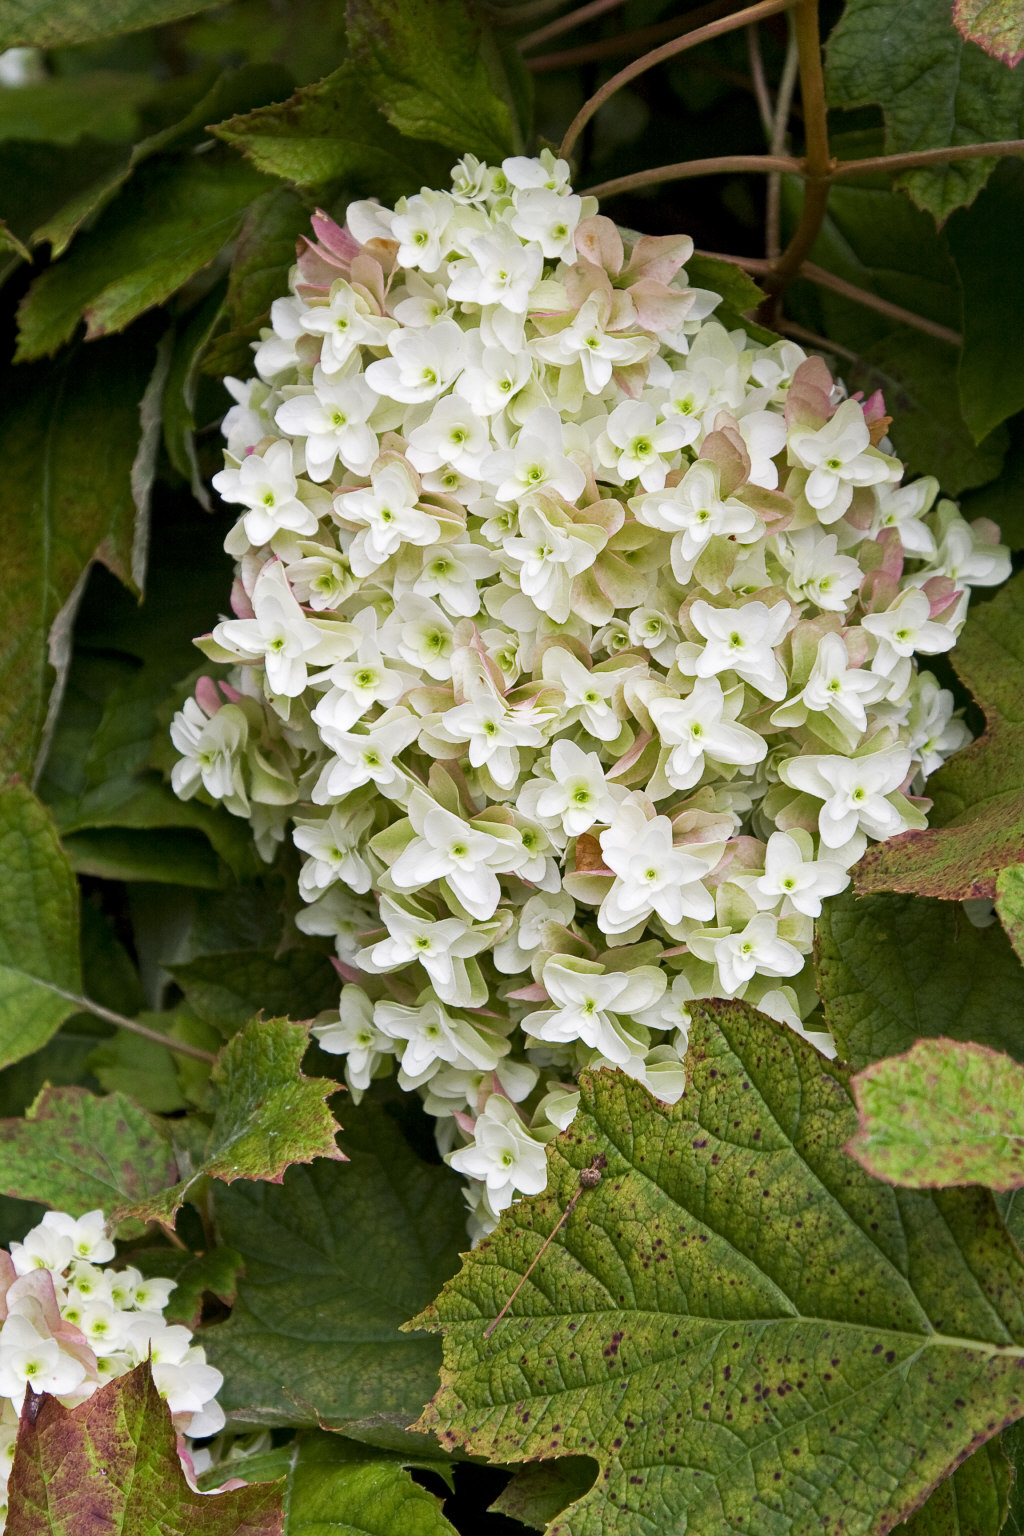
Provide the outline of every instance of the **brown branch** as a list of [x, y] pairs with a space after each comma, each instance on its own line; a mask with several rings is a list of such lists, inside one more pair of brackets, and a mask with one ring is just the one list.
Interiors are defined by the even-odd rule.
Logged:
[[802, 163], [790, 157], [767, 155], [735, 155], [688, 161], [635, 173], [607, 181], [586, 189], [585, 195], [605, 198], [674, 180], [681, 180], [708, 175], [747, 172], [774, 172], [787, 171], [800, 174]]
[[766, 141], [770, 147], [773, 133], [774, 110], [765, 74], [763, 53], [757, 24], [746, 27], [748, 59], [752, 85]]
[[187, 1043], [174, 1041], [158, 1031], [141, 1024], [135, 1020], [106, 1008], [85, 997], [47, 983], [49, 989], [72, 1004], [80, 1011], [90, 1014], [156, 1043], [175, 1053], [213, 1064], [217, 1058], [213, 1053]]
[[893, 172], [980, 158], [1024, 155], [1024, 139], [954, 146], [840, 162], [834, 165], [831, 171], [831, 179], [835, 180], [882, 171]]
[[735, 9], [736, 0], [711, 0], [708, 4], [695, 8], [685, 14], [629, 32], [620, 32], [610, 37], [596, 39], [568, 49], [523, 60], [530, 72], [539, 73], [600, 61], [626, 53], [635, 54], [679, 35], [681, 25], [700, 26], [728, 14]]
[[775, 262], [767, 282], [769, 298], [764, 317], [769, 325], [777, 312], [781, 294], [803, 264], [817, 240], [827, 207], [829, 174], [832, 168], [829, 148], [826, 104], [817, 0], [796, 0], [793, 19], [798, 51], [801, 92], [805, 120], [804, 195], [799, 221], [789, 244]]
[[600, 17], [622, 6], [627, 0], [589, 0], [589, 2], [566, 14], [557, 18], [518, 40], [518, 47], [524, 51], [530, 49]]
[[[785, 152], [799, 61], [795, 29], [790, 25], [785, 59], [780, 83], [769, 145], [769, 153], [781, 155]], [[766, 195], [766, 256], [774, 261], [780, 257], [781, 249], [781, 174], [775, 173], [769, 177]]]
[[778, 318], [776, 322], [776, 328], [785, 334], [818, 350], [827, 351], [842, 357], [855, 364], [864, 362], [859, 354], [816, 333], [801, 325], [786, 318]]
[[500, 27], [521, 25], [536, 20], [557, 10], [566, 3], [566, 0], [524, 0], [524, 3], [507, 5], [487, 4], [485, 0], [484, 9], [491, 25]]
[[[757, 4], [688, 32], [637, 59], [613, 76], [584, 103], [567, 130], [559, 150], [561, 157], [569, 158], [585, 126], [617, 91], [653, 67], [701, 43], [788, 9], [794, 0], [760, 0]], [[807, 4], [809, 0], [797, 0], [797, 4]]]

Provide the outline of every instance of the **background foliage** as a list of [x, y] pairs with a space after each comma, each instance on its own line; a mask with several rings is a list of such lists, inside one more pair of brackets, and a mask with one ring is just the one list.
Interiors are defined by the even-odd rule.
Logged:
[[[47, 1206], [114, 1211], [130, 1262], [180, 1282], [172, 1304], [224, 1373], [230, 1424], [273, 1431], [247, 1475], [273, 1488], [198, 1500], [180, 1480], [162, 1407], [140, 1370], [69, 1413], [49, 1401], [19, 1443], [7, 1530], [23, 1536], [81, 1530], [80, 1490], [102, 1447], [114, 1475], [105, 1516], [142, 1531], [158, 1506], [177, 1533], [349, 1531], [408, 1536], [487, 1532], [831, 1531], [990, 1536], [1024, 1531], [1024, 1209], [1021, 1186], [1024, 953], [1024, 576], [976, 611], [944, 677], [983, 736], [937, 775], [932, 830], [878, 849], [820, 922], [816, 974], [843, 1067], [738, 1004], [708, 1013], [694, 1033], [687, 1098], [670, 1112], [633, 1084], [599, 1074], [575, 1125], [553, 1145], [548, 1193], [518, 1205], [460, 1270], [464, 1205], [417, 1109], [379, 1083], [358, 1110], [343, 1102], [303, 1023], [337, 1000], [327, 943], [294, 930], [294, 854], [262, 866], [241, 821], [169, 790], [166, 727], [230, 584], [225, 515], [210, 500], [226, 374], [243, 373], [313, 210], [440, 185], [456, 155], [502, 156], [559, 142], [578, 108], [630, 59], [739, 10], [727, 0], [602, 0], [573, 8], [543, 0], [230, 0], [0, 0], [0, 48], [32, 48], [0, 91], [0, 252], [5, 559], [0, 644], [0, 1242], [20, 1237]], [[821, 347], [855, 389], [884, 389], [897, 453], [1024, 549], [1024, 297], [1017, 267], [1024, 216], [1022, 17], [1016, 1], [853, 0], [821, 6], [831, 158], [810, 178], [825, 113], [809, 76], [793, 102], [794, 33], [813, 36], [818, 7], [799, 0], [795, 30], [779, 5], [637, 75], [588, 120], [575, 146], [575, 185], [608, 189], [606, 210], [628, 227], [695, 238], [691, 278], [725, 294], [724, 313]], [[607, 1162], [492, 1338], [484, 1335], [598, 1152]], [[957, 900], [995, 897], [998, 923], [972, 927]]]

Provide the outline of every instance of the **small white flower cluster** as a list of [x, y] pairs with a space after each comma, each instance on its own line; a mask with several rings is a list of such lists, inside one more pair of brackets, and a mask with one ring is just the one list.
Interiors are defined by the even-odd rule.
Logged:
[[354, 202], [343, 229], [320, 214], [254, 356], [258, 378], [230, 382], [226, 465], [213, 484], [241, 513], [225, 544], [238, 563], [230, 616], [199, 644], [211, 659], [234, 666], [222, 682], [204, 678], [174, 723], [177, 793], [205, 792], [251, 822], [265, 858], [289, 834], [302, 855], [300, 929], [334, 937], [346, 982], [338, 1015], [318, 1026], [323, 1047], [343, 1055], [354, 1095], [385, 1070], [422, 1096], [451, 1165], [470, 1177], [474, 1231], [486, 1231], [516, 1194], [544, 1187], [543, 1143], [573, 1118], [579, 1069], [614, 1064], [671, 1103], [683, 1092], [689, 1002], [698, 997], [743, 997], [829, 1052], [830, 1036], [804, 1024], [817, 1005], [807, 961], [822, 900], [844, 889], [868, 841], [925, 825], [924, 778], [969, 738], [948, 691], [914, 657], [949, 651], [964, 621], [972, 585], [1002, 582], [1010, 562], [992, 523], [967, 523], [928, 476], [909, 483], [887, 440], [883, 401], [848, 398], [821, 361], [788, 340], [764, 345], [711, 319], [719, 297], [687, 285], [688, 237], [629, 237], [568, 186], [568, 165], [546, 153], [490, 168], [466, 156], [446, 192], [425, 190], [391, 208]]
[[27, 1388], [57, 1396], [67, 1408], [86, 1400], [99, 1387], [150, 1358], [156, 1387], [169, 1407], [182, 1450], [188, 1455], [181, 1436], [204, 1437], [220, 1431], [226, 1419], [215, 1397], [223, 1382], [222, 1372], [207, 1364], [203, 1347], [193, 1344], [189, 1328], [166, 1323], [162, 1315], [175, 1281], [144, 1277], [137, 1268], [103, 1269], [116, 1254], [101, 1210], [95, 1210], [76, 1219], [65, 1213], [49, 1211], [22, 1241], [0, 1252], [0, 1531], [6, 1517], [6, 1488], [13, 1459], [21, 1409]]

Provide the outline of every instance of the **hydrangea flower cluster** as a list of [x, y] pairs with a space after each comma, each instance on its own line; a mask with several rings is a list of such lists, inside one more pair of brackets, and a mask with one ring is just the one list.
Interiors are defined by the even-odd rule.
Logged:
[[320, 214], [255, 352], [256, 378], [230, 382], [226, 466], [213, 483], [239, 515], [225, 545], [238, 562], [232, 611], [199, 645], [231, 671], [202, 681], [173, 724], [178, 794], [204, 792], [250, 822], [265, 858], [288, 836], [302, 854], [300, 929], [333, 936], [345, 982], [338, 1012], [317, 1025], [323, 1047], [341, 1054], [354, 1096], [385, 1071], [424, 1100], [450, 1164], [468, 1177], [473, 1232], [487, 1231], [514, 1196], [544, 1188], [544, 1143], [573, 1118], [580, 1068], [612, 1064], [670, 1103], [682, 1094], [689, 1005], [696, 997], [744, 998], [828, 1052], [807, 961], [822, 900], [843, 890], [868, 841], [925, 825], [924, 779], [969, 737], [948, 692], [915, 658], [948, 652], [963, 624], [972, 587], [1004, 580], [1010, 561], [991, 522], [966, 522], [930, 476], [905, 483], [880, 397], [850, 399], [825, 366], [788, 339], [766, 345], [713, 319], [719, 296], [687, 284], [688, 237], [627, 236], [568, 185], [568, 165], [547, 153], [490, 168], [467, 156], [454, 168], [451, 191], [425, 190], [391, 208], [355, 201], [342, 227]]
[[217, 1433], [226, 1419], [215, 1397], [223, 1382], [222, 1372], [207, 1364], [203, 1347], [193, 1344], [189, 1328], [166, 1323], [162, 1315], [176, 1282], [168, 1279], [144, 1278], [137, 1268], [103, 1269], [116, 1254], [100, 1209], [75, 1218], [64, 1212], [50, 1212], [19, 1242], [0, 1252], [0, 1531], [7, 1515], [6, 1492], [26, 1388], [55, 1395], [69, 1408], [85, 1400], [100, 1386], [150, 1358], [156, 1387], [169, 1406], [184, 1460], [189, 1455], [181, 1436], [204, 1437]]

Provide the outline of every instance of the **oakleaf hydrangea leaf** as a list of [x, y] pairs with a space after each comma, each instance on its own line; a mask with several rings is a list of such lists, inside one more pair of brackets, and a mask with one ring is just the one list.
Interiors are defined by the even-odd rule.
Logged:
[[861, 1118], [861, 1126], [847, 1149], [874, 1177], [914, 1189], [979, 1183], [1003, 1191], [1024, 1185], [1024, 1068], [1008, 1056], [973, 1043], [939, 1039], [919, 1041], [908, 1053], [873, 1064], [852, 1078], [851, 1085]]
[[0, 1120], [0, 1191], [9, 1196], [40, 1202], [77, 1216], [98, 1208], [107, 1209], [162, 1192], [178, 1175], [168, 1133], [161, 1124], [120, 1092], [98, 1098], [80, 1087], [46, 1087], [23, 1118]]
[[953, 14], [955, 25], [966, 40], [977, 44], [989, 54], [1013, 68], [1024, 58], [1024, 13], [1018, 0], [955, 0]]
[[856, 868], [855, 889], [862, 894], [883, 891], [914, 892], [949, 899], [995, 896], [997, 874], [1002, 867], [1024, 861], [1024, 696], [1019, 681], [1024, 663], [1024, 576], [1016, 576], [993, 600], [974, 609], [950, 658], [960, 678], [985, 711], [986, 732], [944, 765], [927, 785], [935, 804], [931, 819], [941, 824], [922, 832], [910, 831], [871, 848]]
[[997, 878], [995, 905], [998, 916], [1019, 958], [1024, 964], [1024, 865], [1013, 865], [1000, 870]]
[[147, 1363], [99, 1388], [92, 1397], [70, 1410], [48, 1394], [23, 1414], [9, 1488], [6, 1536], [85, 1536], [85, 1532], [116, 1531], [119, 1536], [281, 1536], [281, 1484], [256, 1484], [215, 1495], [199, 1494], [188, 1485], [176, 1448], [176, 1436], [166, 1404], [160, 1399]]
[[459, 1249], [465, 1246], [465, 1208], [459, 1179], [445, 1167], [423, 1162], [390, 1116], [371, 1100], [347, 1109], [342, 1144], [350, 1160], [345, 1166], [326, 1161], [288, 1171], [282, 1185], [238, 1183], [216, 1191], [216, 1217], [221, 1238], [242, 1254], [246, 1270], [230, 1320], [203, 1334], [210, 1361], [226, 1374], [219, 1400], [233, 1420], [269, 1425], [326, 1425], [377, 1444], [409, 1444], [403, 1427], [413, 1419], [436, 1386], [440, 1352], [436, 1339], [399, 1332], [401, 1323], [429, 1302], [457, 1266]]
[[0, 863], [4, 871], [4, 894], [0, 909], [0, 1066], [7, 1066], [42, 1047], [76, 1008], [75, 994], [81, 991], [77, 884], [61, 848], [49, 813], [23, 784], [14, 781], [0, 790]]
[[[738, 1002], [694, 1011], [684, 1099], [670, 1109], [620, 1073], [585, 1076], [577, 1119], [549, 1147], [549, 1192], [513, 1206], [418, 1322], [444, 1334], [442, 1387], [421, 1420], [447, 1444], [506, 1461], [587, 1452], [602, 1466], [596, 1488], [548, 1527], [552, 1536], [598, 1536], [614, 1504], [616, 1533], [686, 1529], [687, 1536], [824, 1531], [859, 1536], [891, 1530], [966, 1453], [1023, 1413], [1024, 1259], [1006, 1232], [987, 1191], [907, 1192], [873, 1181], [843, 1152], [857, 1120], [844, 1075], [788, 1032]], [[597, 1156], [607, 1159], [601, 1183], [589, 1188], [490, 1338], [484, 1336]]]
[[816, 935], [816, 984], [841, 1058], [856, 1069], [907, 1050], [922, 1036], [976, 1041], [1024, 1061], [1024, 1042], [1019, 1023], [1024, 1014], [1024, 970], [998, 925], [974, 928], [958, 905], [907, 896], [877, 896], [857, 899], [847, 893], [824, 904]]
[[306, 1078], [299, 1068], [309, 1040], [305, 1026], [282, 1019], [263, 1020], [256, 1018], [225, 1046], [211, 1072], [214, 1101], [213, 1121], [202, 1155], [173, 1187], [120, 1204], [116, 1213], [172, 1223], [176, 1212], [197, 1180], [205, 1176], [229, 1183], [238, 1178], [279, 1183], [287, 1166], [321, 1157], [343, 1159], [334, 1141], [338, 1127], [324, 1100], [338, 1089], [329, 1079]]
[[[1000, 1536], [1004, 1531], [1013, 1472], [1008, 1458], [999, 1441], [991, 1440], [970, 1456], [934, 1490], [925, 1503], [898, 1531], [898, 1536]], [[1004, 1536], [1013, 1536], [1008, 1528]]]
[[[828, 42], [828, 94], [832, 106], [845, 109], [875, 104], [882, 106], [886, 129], [885, 152], [892, 153], [1015, 138], [1024, 94], [1024, 80], [963, 37], [954, 26], [950, 7], [930, 0], [850, 0]], [[990, 158], [915, 169], [898, 178], [917, 204], [941, 220], [977, 195], [996, 162]]]
[[407, 138], [431, 140], [459, 153], [471, 151], [484, 158], [499, 161], [519, 148], [508, 92], [495, 45], [482, 25], [471, 0], [350, 0], [348, 11], [350, 41], [355, 58], [388, 121]]

